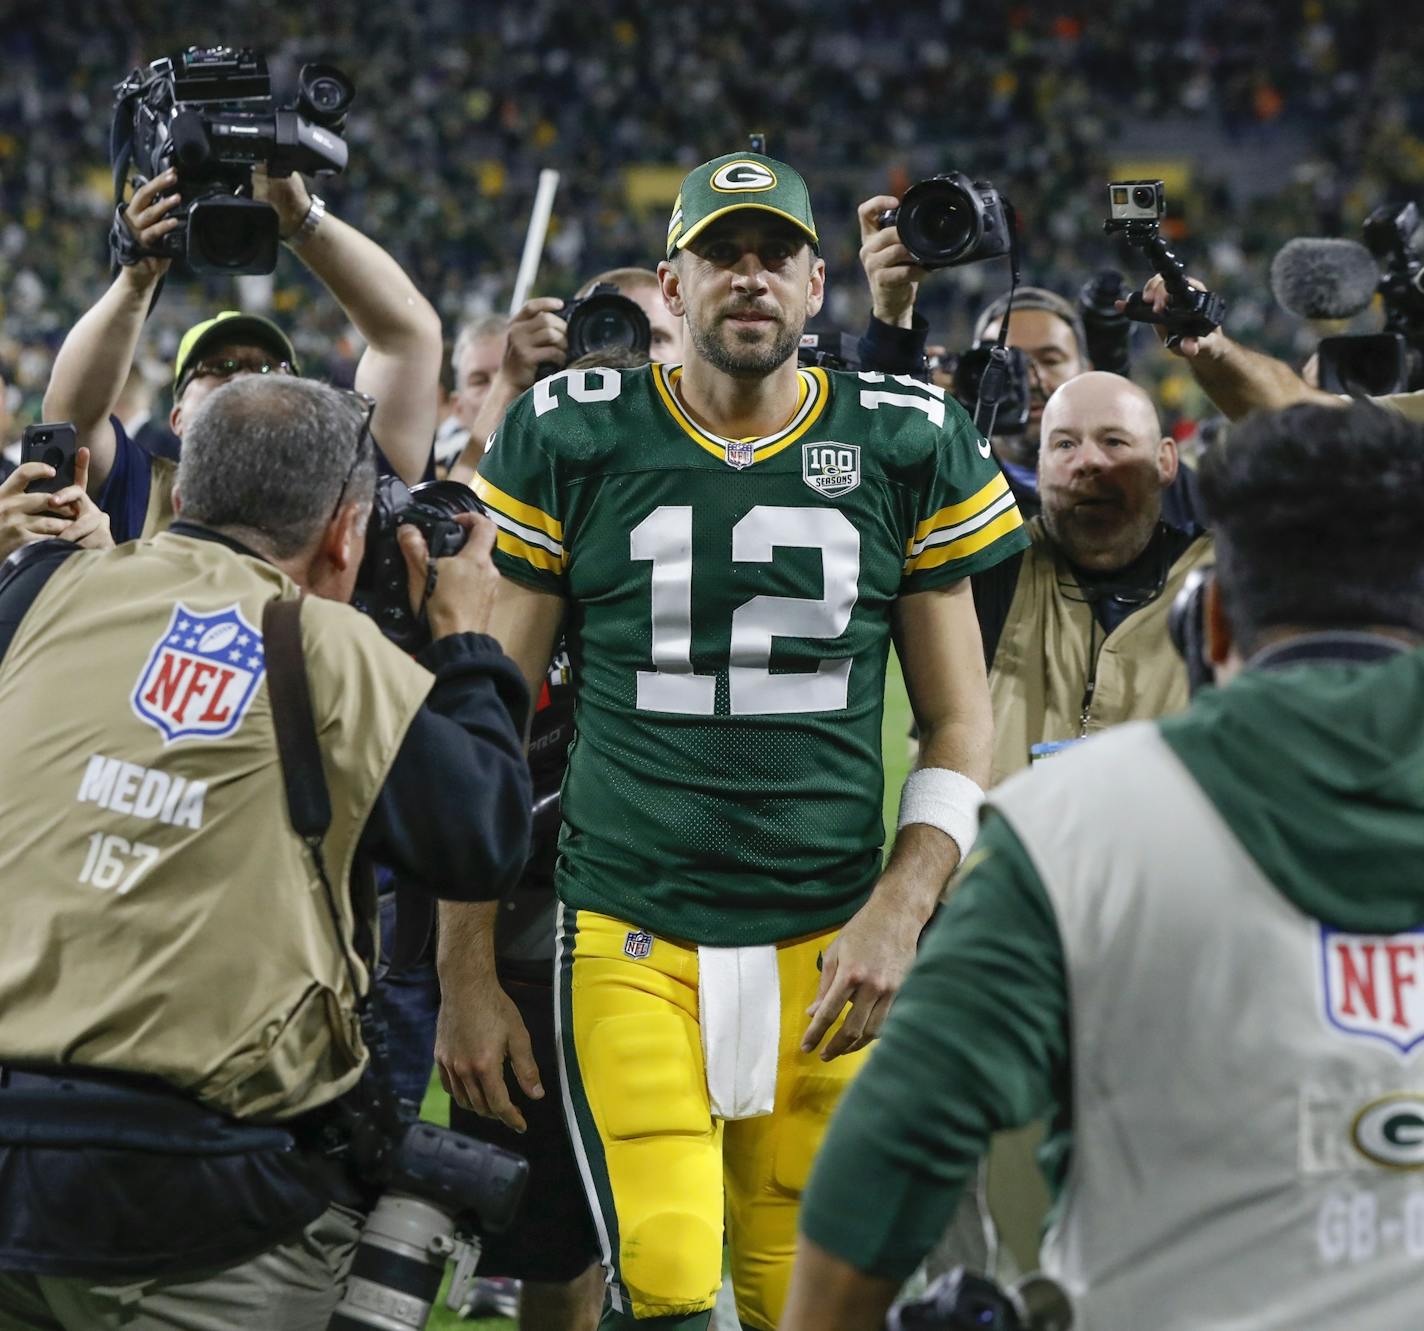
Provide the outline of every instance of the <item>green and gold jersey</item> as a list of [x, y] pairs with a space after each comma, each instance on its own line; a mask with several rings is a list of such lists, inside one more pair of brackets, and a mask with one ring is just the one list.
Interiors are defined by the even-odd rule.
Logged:
[[570, 601], [566, 633], [580, 694], [563, 806], [566, 821], [556, 882], [563, 900], [675, 937], [720, 947], [773, 942], [843, 923], [875, 884], [883, 841], [881, 719], [892, 606], [898, 597], [950, 584], [1026, 546], [1021, 520], [1001, 471], [964, 411], [936, 387], [903, 378], [802, 369], [798, 410], [781, 432], [760, 439], [724, 440], [698, 427], [679, 402], [679, 368], [655, 365], [634, 371], [594, 369], [547, 377], [512, 405], [482, 464], [475, 488], [500, 529], [495, 560], [505, 576]]

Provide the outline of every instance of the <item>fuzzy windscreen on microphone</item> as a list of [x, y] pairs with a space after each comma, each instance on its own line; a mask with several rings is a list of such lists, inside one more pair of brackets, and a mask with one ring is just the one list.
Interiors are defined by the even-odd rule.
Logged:
[[1286, 243], [1271, 262], [1270, 284], [1277, 301], [1288, 312], [1304, 319], [1342, 319], [1350, 317], [1369, 306], [1380, 280], [1379, 266], [1369, 250], [1354, 240], [1325, 238], [1296, 238]]

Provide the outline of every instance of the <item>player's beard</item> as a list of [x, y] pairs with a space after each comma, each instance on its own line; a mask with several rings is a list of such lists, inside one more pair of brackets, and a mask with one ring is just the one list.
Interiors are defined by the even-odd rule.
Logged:
[[775, 315], [776, 334], [770, 343], [741, 343], [736, 336], [736, 323], [721, 312], [707, 323], [694, 319], [689, 309], [686, 319], [686, 329], [700, 358], [728, 376], [735, 378], [762, 378], [774, 371], [797, 351], [805, 321], [803, 317], [793, 325]]

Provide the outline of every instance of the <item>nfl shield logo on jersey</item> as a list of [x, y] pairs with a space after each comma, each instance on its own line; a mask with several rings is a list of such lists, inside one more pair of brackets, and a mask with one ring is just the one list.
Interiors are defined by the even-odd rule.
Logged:
[[652, 935], [646, 931], [634, 930], [628, 932], [625, 939], [624, 949], [625, 955], [632, 959], [639, 960], [647, 958], [650, 954], [654, 940]]
[[752, 464], [755, 460], [755, 441], [728, 440], [725, 445], [725, 459], [728, 465], [740, 470]]
[[1361, 935], [1340, 932], [1320, 925], [1325, 1016], [1330, 1025], [1349, 1035], [1384, 1041], [1406, 1055], [1424, 1041], [1424, 928], [1395, 935]]
[[860, 483], [860, 446], [832, 442], [803, 444], [803, 481], [814, 490], [828, 497], [839, 497], [855, 489]]
[[150, 654], [131, 697], [134, 713], [163, 733], [165, 745], [184, 738], [221, 738], [234, 732], [241, 723], [265, 671], [265, 655], [261, 634], [245, 621], [237, 604], [211, 614], [194, 613], [180, 603]]

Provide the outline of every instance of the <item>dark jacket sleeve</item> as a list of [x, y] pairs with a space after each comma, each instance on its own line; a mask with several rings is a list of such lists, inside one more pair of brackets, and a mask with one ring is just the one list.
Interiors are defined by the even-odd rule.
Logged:
[[925, 368], [925, 350], [928, 334], [928, 323], [917, 313], [912, 316], [912, 328], [905, 329], [887, 324], [871, 316], [866, 331], [858, 342], [862, 369], [894, 374], [921, 374]]
[[402, 886], [418, 887], [447, 900], [493, 900], [518, 881], [528, 852], [532, 790], [522, 741], [530, 702], [523, 678], [491, 637], [463, 633], [435, 641], [420, 653], [419, 660], [437, 676], [431, 692], [411, 723], [366, 825], [361, 847], [373, 860], [391, 869]]
[[70, 542], [54, 539], [29, 544], [14, 552], [0, 567], [0, 661], [4, 657], [23, 619], [50, 577], [68, 557], [80, 548]]

